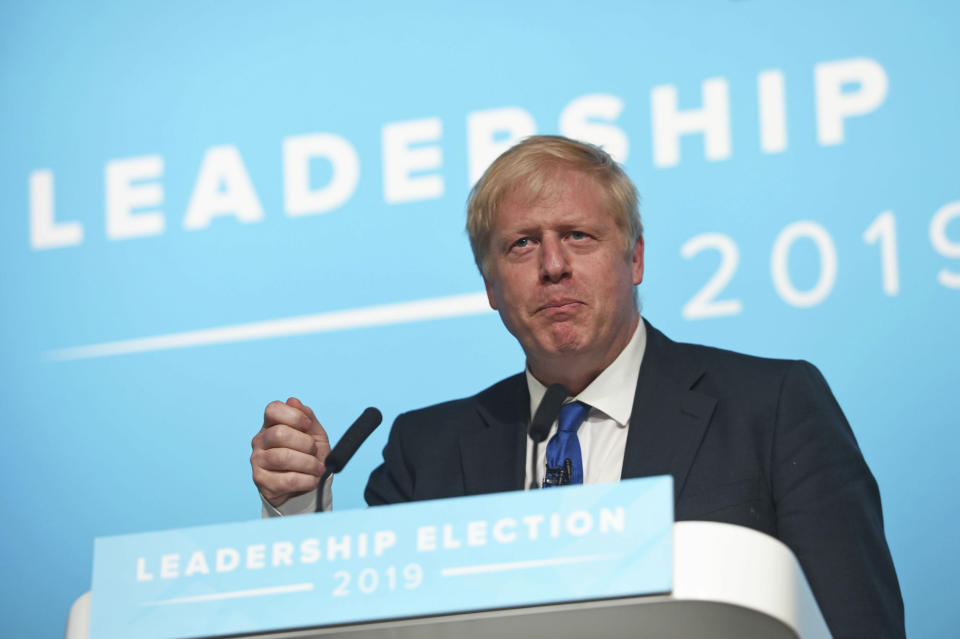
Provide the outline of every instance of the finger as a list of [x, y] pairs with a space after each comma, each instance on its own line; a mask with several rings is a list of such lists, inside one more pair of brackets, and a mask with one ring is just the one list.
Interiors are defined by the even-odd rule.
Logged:
[[295, 397], [290, 397], [287, 401], [287, 405], [294, 407], [302, 411], [311, 420], [312, 426], [307, 432], [313, 436], [317, 442], [318, 447], [322, 449], [329, 449], [330, 445], [328, 435], [322, 425], [316, 417], [312, 409]]
[[254, 448], [266, 449], [285, 448], [316, 456], [318, 447], [314, 438], [310, 435], [283, 424], [279, 424], [263, 430], [258, 433], [259, 445], [254, 444]]
[[287, 404], [302, 411], [305, 414], [312, 420], [318, 423], [320, 422], [316, 417], [312, 409], [308, 406], [304, 404], [298, 399], [294, 397], [290, 397], [287, 401]]
[[272, 401], [266, 407], [264, 413], [264, 428], [279, 424], [285, 424], [304, 432], [308, 431], [312, 425], [312, 421], [303, 411], [279, 401]]
[[315, 456], [288, 448], [273, 448], [269, 449], [254, 451], [251, 456], [251, 465], [268, 471], [279, 472], [293, 472], [320, 476], [323, 471], [323, 465]]

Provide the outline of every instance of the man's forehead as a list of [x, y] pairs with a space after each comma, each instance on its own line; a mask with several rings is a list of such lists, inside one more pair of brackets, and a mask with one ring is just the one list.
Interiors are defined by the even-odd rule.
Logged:
[[608, 194], [593, 176], [572, 169], [566, 168], [525, 179], [519, 179], [511, 186], [502, 200], [494, 218], [494, 227], [508, 225], [517, 216], [534, 207], [551, 207], [563, 200], [574, 197], [594, 199], [600, 209], [612, 214], [610, 210]]

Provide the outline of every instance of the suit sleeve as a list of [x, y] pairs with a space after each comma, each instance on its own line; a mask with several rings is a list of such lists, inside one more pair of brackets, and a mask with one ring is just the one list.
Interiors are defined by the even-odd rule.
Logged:
[[371, 473], [364, 494], [365, 501], [371, 506], [382, 505], [412, 501], [414, 492], [414, 470], [407, 461], [408, 457], [404, 452], [403, 435], [403, 424], [406, 416], [402, 413], [395, 421], [391, 429], [383, 454], [384, 462]]
[[885, 538], [878, 486], [861, 453], [851, 429], [824, 378], [816, 368], [805, 362], [795, 362], [785, 372], [778, 402], [771, 465], [771, 481], [777, 515], [778, 537], [795, 552], [832, 632], [836, 638], [857, 637], [905, 637], [903, 603], [891, 556]]

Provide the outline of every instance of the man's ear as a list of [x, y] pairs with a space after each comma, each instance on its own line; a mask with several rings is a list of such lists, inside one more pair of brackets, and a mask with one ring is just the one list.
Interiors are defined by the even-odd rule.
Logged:
[[633, 278], [633, 284], [638, 285], [642, 282], [644, 271], [644, 240], [642, 235], [637, 238], [633, 251], [631, 262]]
[[483, 276], [483, 278], [489, 305], [494, 310], [498, 310], [498, 309], [493, 292], [493, 286], [487, 276]]

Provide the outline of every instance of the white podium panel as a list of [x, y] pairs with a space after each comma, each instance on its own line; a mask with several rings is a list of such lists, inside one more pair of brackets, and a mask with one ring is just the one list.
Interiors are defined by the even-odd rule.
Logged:
[[[461, 639], [488, 639], [492, 636], [521, 636], [536, 639], [559, 639], [588, 636], [673, 639], [704, 637], [718, 639], [751, 637], [813, 639], [830, 639], [829, 632], [796, 558], [784, 544], [769, 536], [743, 527], [709, 522], [677, 522], [673, 528], [674, 558], [674, 587], [671, 594], [588, 601], [342, 625], [246, 635], [263, 639], [428, 639], [454, 637]], [[89, 639], [90, 596], [88, 592], [71, 607], [65, 639]]]

